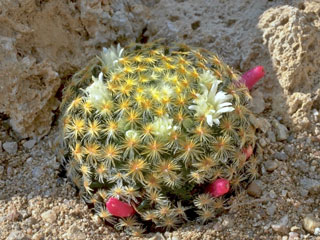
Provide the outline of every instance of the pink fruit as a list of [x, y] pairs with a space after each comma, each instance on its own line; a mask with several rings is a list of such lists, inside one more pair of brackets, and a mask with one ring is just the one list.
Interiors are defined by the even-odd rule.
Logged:
[[217, 179], [212, 183], [208, 186], [207, 191], [208, 192], [214, 197], [219, 197], [225, 194], [229, 191], [230, 187], [229, 181], [227, 179], [221, 178], [219, 179]]
[[112, 197], [107, 201], [106, 206], [107, 208], [110, 213], [111, 214], [118, 217], [127, 217], [131, 216], [135, 214], [135, 211], [133, 207], [128, 204], [117, 199], [117, 198]]
[[257, 66], [243, 74], [240, 80], [240, 82], [244, 83], [247, 87], [249, 90], [265, 75], [264, 68], [263, 66]]
[[253, 151], [253, 149], [251, 145], [250, 144], [247, 148], [243, 148], [243, 150], [242, 150], [245, 155], [246, 155], [246, 159], [247, 159], [252, 155]]

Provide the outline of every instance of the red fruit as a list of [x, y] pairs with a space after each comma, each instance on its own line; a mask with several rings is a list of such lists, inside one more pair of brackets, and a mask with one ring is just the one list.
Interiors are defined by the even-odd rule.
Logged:
[[265, 75], [264, 68], [263, 66], [257, 66], [243, 74], [240, 80], [240, 82], [244, 83], [247, 87], [249, 90]]
[[212, 183], [208, 186], [207, 191], [208, 192], [214, 197], [219, 197], [225, 194], [229, 191], [230, 187], [229, 181], [227, 179], [221, 178], [219, 179], [217, 179]]
[[117, 199], [117, 198], [112, 197], [107, 201], [106, 206], [107, 208], [110, 213], [111, 214], [118, 217], [127, 217], [131, 216], [135, 214], [135, 211], [133, 207], [128, 204]]
[[243, 150], [242, 150], [245, 155], [246, 155], [246, 159], [247, 159], [252, 155], [253, 151], [253, 149], [251, 145], [250, 144], [247, 148], [243, 148]]

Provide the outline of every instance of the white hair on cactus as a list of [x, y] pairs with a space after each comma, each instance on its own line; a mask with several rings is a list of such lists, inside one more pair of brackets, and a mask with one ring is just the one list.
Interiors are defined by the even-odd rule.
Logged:
[[102, 67], [106, 67], [110, 70], [115, 68], [118, 63], [119, 59], [122, 57], [124, 49], [122, 48], [121, 47], [119, 43], [117, 46], [117, 47], [112, 46], [109, 48], [103, 48], [103, 50], [101, 54], [101, 58], [98, 57], [102, 63]]
[[98, 77], [99, 78], [92, 76], [93, 83], [90, 85], [85, 89], [85, 93], [87, 94], [87, 99], [96, 107], [98, 107], [102, 105], [104, 101], [109, 100], [111, 97], [106, 85], [104, 84], [103, 79], [103, 74], [101, 71]]
[[176, 130], [177, 127], [175, 126], [173, 126], [173, 119], [169, 118], [168, 119], [168, 115], [166, 115], [162, 117], [155, 117], [155, 120], [152, 124], [152, 132], [157, 136], [163, 136], [170, 135], [170, 134], [172, 130]]

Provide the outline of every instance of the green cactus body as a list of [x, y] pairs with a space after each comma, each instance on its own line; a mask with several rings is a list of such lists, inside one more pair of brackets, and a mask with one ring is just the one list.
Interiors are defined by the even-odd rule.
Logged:
[[[199, 49], [194, 49], [184, 45], [165, 46], [159, 42], [144, 44], [134, 44], [123, 49], [117, 48], [104, 49], [100, 57], [91, 61], [85, 68], [74, 75], [69, 85], [64, 91], [61, 107], [62, 116], [61, 121], [64, 156], [68, 176], [80, 190], [81, 195], [90, 203], [94, 204], [96, 214], [119, 229], [124, 228], [137, 235], [142, 232], [145, 226], [172, 229], [188, 221], [188, 212], [193, 212], [200, 222], [210, 221], [223, 206], [224, 197], [212, 198], [205, 190], [205, 185], [222, 176], [230, 181], [232, 192], [236, 191], [257, 175], [255, 157], [246, 158], [242, 148], [255, 145], [255, 131], [248, 119], [250, 113], [246, 106], [250, 98], [247, 88], [236, 83], [238, 76], [212, 53]], [[136, 214], [128, 218], [118, 218], [111, 215], [106, 208], [105, 204], [109, 197], [114, 197], [135, 207]]]

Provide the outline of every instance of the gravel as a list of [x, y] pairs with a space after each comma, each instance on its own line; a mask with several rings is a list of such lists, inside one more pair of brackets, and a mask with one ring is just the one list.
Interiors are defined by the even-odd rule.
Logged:
[[18, 145], [17, 142], [5, 142], [2, 147], [3, 147], [4, 150], [11, 155], [12, 155], [16, 154], [18, 149]]
[[[314, 141], [307, 141], [311, 133], [307, 131], [291, 134], [292, 138], [291, 142], [279, 141], [275, 138], [273, 143], [262, 130], [258, 127], [257, 134], [258, 143], [264, 147], [255, 149], [259, 154], [258, 164], [260, 168], [260, 176], [248, 186], [247, 190], [240, 190], [238, 194], [230, 199], [226, 199], [230, 204], [230, 209], [224, 212], [212, 222], [202, 225], [193, 222], [172, 232], [166, 232], [162, 234], [148, 233], [144, 239], [149, 239], [156, 236], [160, 239], [263, 239], [315, 239], [318, 232], [318, 222], [320, 201], [319, 194], [320, 170], [319, 166], [320, 152], [320, 142]], [[59, 176], [59, 161], [49, 147], [56, 136], [57, 129], [55, 126], [49, 135], [29, 149], [22, 145], [27, 143], [14, 138], [15, 143], [24, 147], [13, 155], [6, 151], [0, 152], [0, 240], [13, 239], [29, 239], [33, 240], [54, 239], [61, 240], [78, 239], [97, 240], [108, 239], [112, 240], [133, 239], [124, 232], [118, 232], [111, 227], [104, 225], [100, 219], [93, 216], [89, 209], [80, 199], [77, 192], [67, 180]], [[3, 130], [0, 123], [0, 142], [12, 142], [12, 137], [6, 134], [7, 130]], [[260, 118], [272, 123], [274, 118], [265, 116]], [[312, 220], [304, 220], [307, 215], [312, 213]], [[287, 159], [282, 158], [276, 154], [286, 154]], [[274, 127], [268, 130], [275, 131]]]

